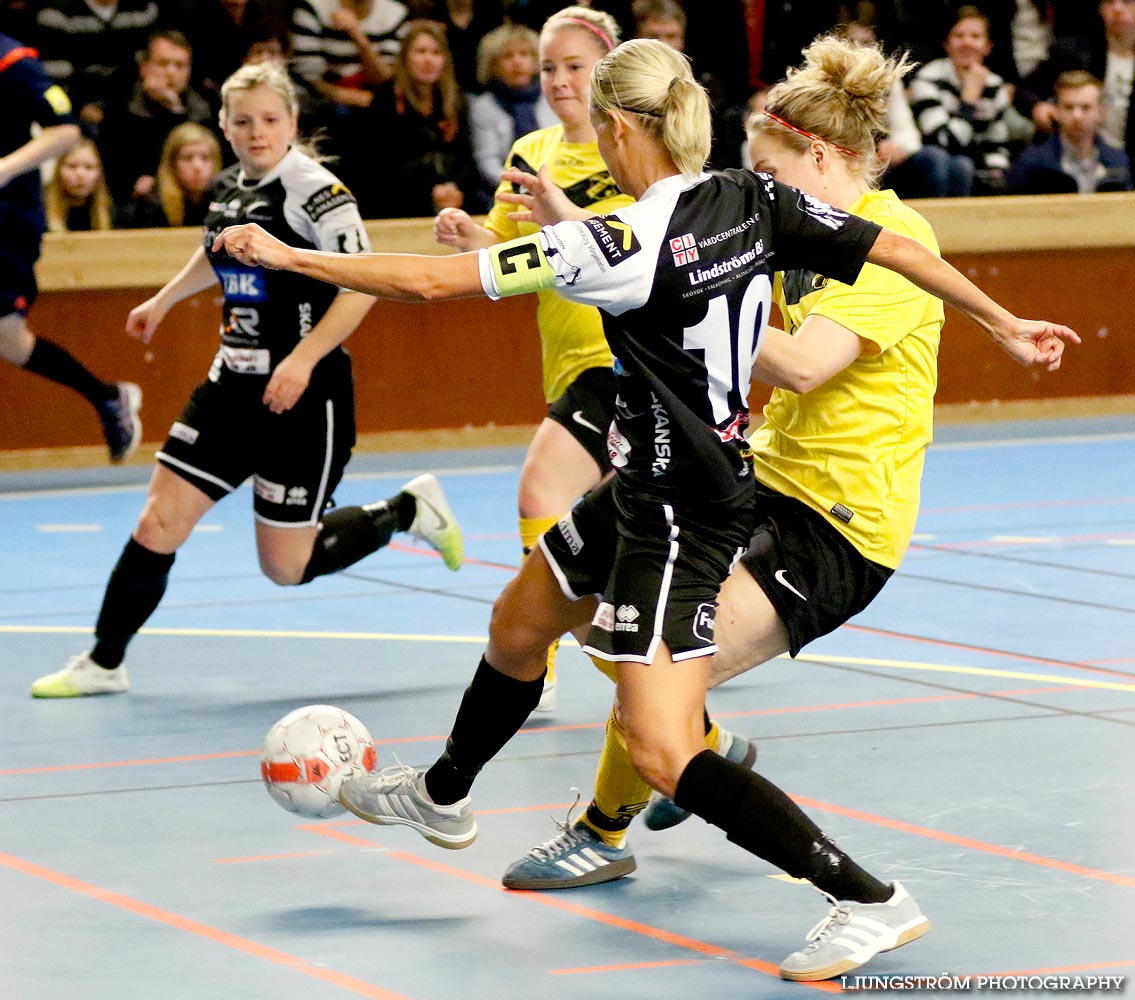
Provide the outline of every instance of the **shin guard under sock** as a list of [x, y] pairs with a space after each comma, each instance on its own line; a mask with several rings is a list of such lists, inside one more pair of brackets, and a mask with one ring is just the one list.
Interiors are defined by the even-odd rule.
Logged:
[[388, 544], [394, 533], [409, 527], [413, 520], [415, 508], [413, 498], [406, 494], [400, 494], [390, 500], [362, 507], [356, 506], [332, 509], [321, 518], [320, 529], [313, 546], [312, 553], [301, 582], [306, 584], [317, 577], [344, 569]]
[[105, 383], [92, 374], [87, 368], [65, 349], [50, 341], [38, 337], [23, 369], [77, 391], [96, 408], [118, 396], [117, 387]]
[[467, 796], [478, 773], [518, 731], [539, 702], [543, 687], [543, 677], [530, 681], [516, 680], [496, 670], [482, 657], [472, 681], [465, 692], [443, 755], [425, 774], [426, 788], [434, 802], [441, 805], [451, 804]]
[[838, 848], [781, 790], [763, 777], [706, 749], [693, 758], [680, 777], [674, 798], [676, 804], [724, 830], [729, 840], [795, 877], [805, 879], [835, 898], [865, 902], [882, 902], [892, 897], [892, 888], [871, 876]]
[[100, 666], [110, 669], [117, 667], [124, 658], [127, 645], [156, 609], [166, 590], [169, 573], [175, 559], [175, 553], [163, 554], [153, 552], [131, 538], [126, 545], [108, 581], [95, 630], [96, 643], [90, 654], [91, 659]]

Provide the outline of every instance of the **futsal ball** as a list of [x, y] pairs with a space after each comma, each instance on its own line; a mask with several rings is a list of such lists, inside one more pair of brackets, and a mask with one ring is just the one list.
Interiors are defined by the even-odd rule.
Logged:
[[325, 818], [344, 811], [337, 798], [340, 785], [345, 779], [374, 771], [377, 761], [377, 754], [368, 730], [358, 719], [342, 709], [324, 705], [315, 705], [296, 709], [277, 722], [267, 733], [261, 764], [261, 775], [269, 795], [286, 810], [313, 818]]

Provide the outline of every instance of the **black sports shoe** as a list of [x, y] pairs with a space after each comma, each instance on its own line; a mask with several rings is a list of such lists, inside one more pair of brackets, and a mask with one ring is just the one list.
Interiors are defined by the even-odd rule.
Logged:
[[139, 413], [142, 403], [142, 393], [139, 385], [129, 382], [114, 383], [118, 394], [98, 408], [111, 462], [120, 463], [133, 454], [141, 440], [142, 428]]

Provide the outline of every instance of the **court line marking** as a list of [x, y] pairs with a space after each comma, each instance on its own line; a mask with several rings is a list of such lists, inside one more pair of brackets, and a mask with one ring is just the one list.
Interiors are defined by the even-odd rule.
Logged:
[[1010, 502], [921, 507], [919, 511], [919, 515], [993, 512], [1026, 509], [1045, 509], [1070, 507], [1123, 505], [1135, 503], [1135, 497], [1097, 497], [1038, 501], [1014, 501]]
[[798, 795], [789, 795], [801, 807], [835, 814], [871, 824], [973, 850], [1056, 870], [1065, 873], [1114, 884], [1128, 888], [1135, 888], [1135, 878], [1058, 860], [1035, 854], [933, 829]]
[[[762, 709], [738, 710], [714, 713], [715, 718], [724, 719], [747, 718], [864, 708], [897, 706], [924, 703], [995, 698], [1066, 691], [1070, 685], [1061, 685], [988, 692], [960, 692], [938, 695], [815, 705], [771, 707]], [[261, 754], [261, 750], [245, 750], [153, 758], [55, 765], [0, 770], [0, 777], [161, 765], [253, 757]], [[605, 729], [606, 721], [520, 728], [517, 735], [541, 735], [549, 733]], [[382, 747], [431, 742], [442, 742], [447, 738], [444, 733], [373, 740], [376, 747]], [[1082, 681], [1072, 686], [1090, 689], [1091, 683]], [[525, 811], [525, 807], [518, 807], [515, 811]]]
[[58, 887], [210, 941], [241, 953], [273, 963], [352, 993], [375, 1000], [408, 1000], [402, 995], [345, 974], [311, 965], [301, 958], [105, 888], [80, 880], [13, 855], [0, 853], [0, 865]]
[[983, 440], [933, 443], [930, 447], [929, 451], [959, 451], [1028, 446], [1048, 447], [1054, 445], [1126, 441], [1135, 440], [1135, 433], [1120, 432], [1097, 434], [1086, 433], [1082, 435], [1058, 435], [1045, 437], [1023, 438], [987, 439]]
[[[610, 927], [626, 931], [666, 944], [712, 958], [724, 959], [741, 966], [779, 979], [779, 966], [763, 959], [743, 957], [723, 947], [571, 902], [565, 899], [534, 891], [504, 889], [499, 881], [425, 857], [394, 849], [386, 849], [383, 856], [439, 874], [522, 899]], [[299, 828], [309, 832], [358, 847], [373, 849], [376, 843], [338, 829], [306, 824]], [[801, 984], [825, 992], [842, 992], [840, 985], [830, 982]]]

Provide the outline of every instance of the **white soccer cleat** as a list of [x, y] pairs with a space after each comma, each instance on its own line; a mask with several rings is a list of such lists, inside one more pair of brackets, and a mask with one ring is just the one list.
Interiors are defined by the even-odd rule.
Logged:
[[463, 540], [461, 530], [450, 508], [440, 484], [432, 473], [417, 477], [403, 486], [401, 491], [414, 497], [416, 504], [416, 514], [408, 532], [439, 552], [448, 568], [456, 572], [463, 564]]
[[121, 665], [112, 669], [103, 668], [91, 660], [88, 651], [71, 658], [63, 669], [39, 678], [32, 684], [31, 692], [34, 698], [66, 698], [92, 695], [122, 693], [128, 690], [129, 680], [125, 666]]

